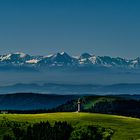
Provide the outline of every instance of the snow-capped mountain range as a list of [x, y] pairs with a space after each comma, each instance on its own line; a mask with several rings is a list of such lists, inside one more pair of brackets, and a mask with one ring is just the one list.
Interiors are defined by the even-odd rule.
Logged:
[[39, 67], [43, 66], [50, 67], [86, 67], [93, 66], [111, 68], [116, 68], [135, 69], [139, 69], [140, 67], [140, 59], [139, 57], [135, 59], [126, 59], [118, 57], [114, 58], [107, 56], [96, 56], [91, 54], [85, 53], [84, 53], [79, 56], [71, 56], [69, 55], [65, 52], [58, 53], [45, 56], [33, 56], [20, 52], [16, 52], [18, 53], [12, 53], [8, 54], [0, 55], [0, 66], [10, 65], [11, 66], [20, 66]]

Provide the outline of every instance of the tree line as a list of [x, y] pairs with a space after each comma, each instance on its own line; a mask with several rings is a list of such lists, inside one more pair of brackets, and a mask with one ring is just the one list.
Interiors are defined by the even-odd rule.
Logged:
[[73, 128], [71, 124], [68, 124], [66, 121], [62, 122], [55, 122], [54, 125], [52, 125], [47, 121], [48, 122], [43, 122], [37, 123], [30, 125], [26, 128], [24, 124], [24, 126], [19, 125], [15, 125], [12, 127], [12, 133], [14, 134], [8, 134], [4, 135], [3, 140], [86, 140], [84, 139], [93, 140], [111, 140], [111, 138], [113, 134], [113, 130], [109, 129], [107, 129], [97, 126], [82, 126], [74, 128]]

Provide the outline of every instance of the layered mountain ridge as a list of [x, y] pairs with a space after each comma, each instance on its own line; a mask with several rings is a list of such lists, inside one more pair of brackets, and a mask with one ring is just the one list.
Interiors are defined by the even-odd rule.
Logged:
[[58, 53], [45, 56], [34, 56], [20, 52], [16, 52], [18, 53], [12, 53], [8, 54], [0, 55], [0, 66], [6, 65], [15, 66], [25, 66], [30, 67], [34, 66], [38, 67], [42, 66], [51, 67], [73, 67], [71, 66], [80, 67], [86, 67], [88, 66], [93, 67], [97, 66], [97, 67], [116, 68], [120, 68], [135, 69], [139, 69], [140, 67], [140, 59], [139, 57], [135, 59], [126, 59], [118, 57], [114, 58], [109, 56], [96, 56], [91, 54], [85, 53], [84, 53], [79, 56], [71, 56], [65, 52]]

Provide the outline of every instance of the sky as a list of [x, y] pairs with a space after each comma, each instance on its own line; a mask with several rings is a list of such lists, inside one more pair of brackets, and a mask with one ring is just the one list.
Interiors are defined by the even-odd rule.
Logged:
[[24, 52], [29, 54], [38, 55], [45, 55], [58, 52], [65, 51], [72, 55], [78, 55], [84, 52], [91, 53], [97, 55], [101, 55], [118, 56], [128, 58], [134, 58], [140, 56], [140, 0], [74, 0], [0, 0], [0, 54], [8, 53], [13, 52]]

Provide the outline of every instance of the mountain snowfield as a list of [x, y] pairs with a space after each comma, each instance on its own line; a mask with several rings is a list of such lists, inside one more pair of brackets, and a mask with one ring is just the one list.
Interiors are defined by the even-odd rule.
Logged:
[[118, 57], [114, 58], [107, 56], [96, 56], [91, 54], [85, 53], [84, 53], [79, 56], [71, 56], [69, 55], [65, 52], [58, 53], [45, 56], [33, 56], [20, 52], [15, 52], [17, 53], [12, 53], [8, 54], [0, 55], [0, 67], [5, 66], [15, 66], [38, 67], [38, 68], [42, 66], [51, 67], [99, 67], [112, 68], [116, 68], [135, 69], [139, 69], [140, 67], [140, 59], [139, 57], [135, 59], [126, 59]]

